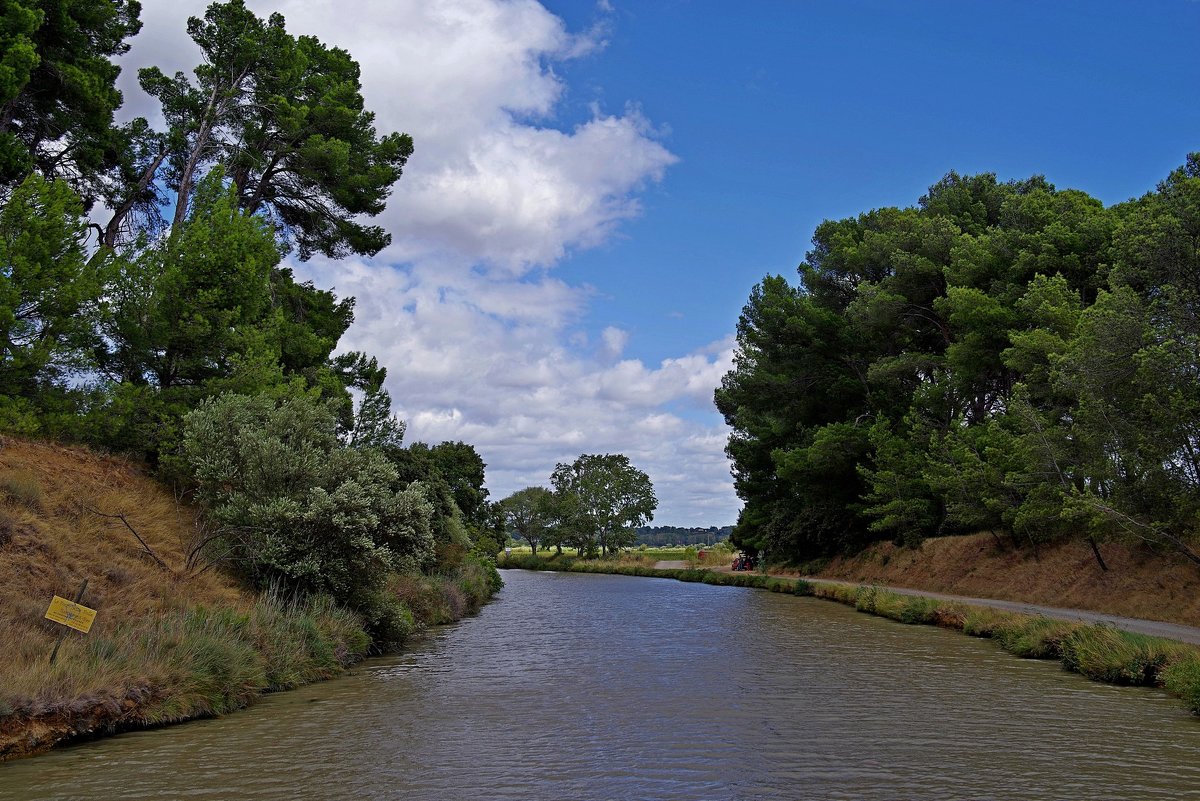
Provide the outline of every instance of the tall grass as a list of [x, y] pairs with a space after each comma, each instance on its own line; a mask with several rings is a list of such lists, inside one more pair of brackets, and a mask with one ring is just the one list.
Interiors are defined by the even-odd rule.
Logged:
[[104, 633], [66, 641], [54, 666], [47, 665], [45, 651], [7, 673], [1, 699], [9, 714], [27, 718], [69, 717], [80, 710], [101, 709], [102, 724], [110, 728], [141, 724], [154, 724], [224, 713], [242, 707], [263, 691], [282, 689], [333, 675], [365, 654], [369, 641], [359, 618], [322, 597], [288, 601], [268, 592], [258, 597], [249, 608], [224, 607], [179, 609], [121, 624]]
[[0, 499], [21, 504], [31, 509], [39, 509], [42, 505], [44, 497], [42, 489], [36, 475], [27, 470], [11, 470], [0, 473]]

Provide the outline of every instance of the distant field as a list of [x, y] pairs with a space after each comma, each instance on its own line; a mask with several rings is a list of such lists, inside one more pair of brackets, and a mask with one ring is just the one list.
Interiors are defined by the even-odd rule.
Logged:
[[[727, 564], [732, 560], [734, 549], [728, 543], [709, 546], [687, 546], [659, 547], [637, 546], [631, 549], [623, 549], [617, 557], [617, 561], [652, 566], [657, 561], [684, 561], [695, 562], [697, 566], [714, 566]], [[531, 550], [528, 545], [510, 546], [512, 556], [531, 555]], [[537, 554], [547, 556], [556, 553], [552, 547], [548, 549], [540, 547]], [[572, 548], [564, 548], [564, 554], [575, 555], [576, 551]]]

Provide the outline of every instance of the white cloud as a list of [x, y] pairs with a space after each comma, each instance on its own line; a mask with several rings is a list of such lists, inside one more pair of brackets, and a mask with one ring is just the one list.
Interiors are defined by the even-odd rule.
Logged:
[[[711, 410], [711, 393], [730, 364], [732, 343], [726, 339], [652, 365], [624, 357], [631, 333], [613, 325], [590, 337], [583, 322], [593, 290], [555, 278], [552, 268], [572, 252], [599, 244], [641, 209], [637, 193], [663, 176], [676, 160], [636, 105], [611, 114], [595, 108], [590, 119], [572, 126], [556, 125], [555, 112], [566, 89], [553, 66], [569, 58], [603, 57], [608, 19], [577, 35], [534, 0], [249, 0], [256, 14], [282, 11], [292, 34], [316, 34], [324, 43], [346, 48], [362, 67], [363, 93], [381, 131], [403, 130], [414, 137], [416, 151], [379, 222], [393, 234], [393, 244], [376, 258], [297, 264], [298, 275], [357, 298], [356, 321], [341, 346], [370, 352], [389, 368], [388, 385], [412, 440], [462, 439], [475, 445], [488, 464], [488, 484], [496, 498], [529, 484], [545, 484], [555, 463], [586, 453], [622, 452], [652, 476], [660, 498], [659, 523], [711, 525], [732, 522], [737, 510], [723, 450], [726, 433]], [[191, 68], [196, 52], [184, 31], [186, 15], [203, 13], [204, 2], [145, 3], [143, 33], [136, 39], [122, 80], [130, 113], [154, 112], [133, 82], [135, 67], [153, 63], [168, 71]]]

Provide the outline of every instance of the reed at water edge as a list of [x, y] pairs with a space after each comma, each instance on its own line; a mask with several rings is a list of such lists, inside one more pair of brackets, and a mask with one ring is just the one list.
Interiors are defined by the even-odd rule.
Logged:
[[667, 578], [718, 585], [748, 587], [836, 601], [865, 612], [909, 624], [934, 625], [993, 640], [1005, 650], [1019, 657], [1058, 660], [1064, 668], [1103, 683], [1161, 688], [1180, 698], [1191, 713], [1200, 716], [1200, 647], [1163, 638], [1127, 632], [1102, 624], [1090, 624], [1015, 613], [929, 597], [894, 593], [876, 586], [848, 585], [770, 576], [759, 573], [726, 573], [700, 569], [660, 569], [637, 564], [559, 556], [510, 555], [497, 560], [501, 568], [613, 574]]

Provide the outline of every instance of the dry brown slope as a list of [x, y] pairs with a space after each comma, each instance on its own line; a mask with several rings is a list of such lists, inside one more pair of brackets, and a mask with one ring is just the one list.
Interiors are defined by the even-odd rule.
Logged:
[[[199, 606], [244, 607], [253, 599], [216, 570], [186, 569], [187, 552], [199, 533], [194, 512], [133, 463], [83, 449], [0, 437], [0, 643], [0, 755], [23, 752], [22, 740], [49, 742], [102, 723], [110, 725], [160, 691], [160, 683], [99, 661], [87, 652], [87, 643], [113, 637], [120, 626], [160, 619], [170, 612]], [[89, 583], [82, 603], [99, 611], [90, 634], [68, 631], [56, 665], [47, 663], [53, 644], [65, 628], [43, 618], [53, 594], [73, 598], [85, 577]], [[124, 522], [104, 515], [122, 514], [163, 565], [150, 556]]]
[[1037, 551], [1007, 547], [988, 534], [927, 539], [920, 548], [902, 548], [883, 542], [854, 557], [835, 559], [818, 574], [822, 577], [897, 586], [952, 594], [1016, 601], [1200, 626], [1200, 569], [1185, 560], [1139, 548], [1109, 543], [1100, 546], [1108, 571], [1102, 570], [1086, 543], [1076, 541], [1041, 547]]

